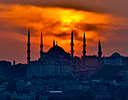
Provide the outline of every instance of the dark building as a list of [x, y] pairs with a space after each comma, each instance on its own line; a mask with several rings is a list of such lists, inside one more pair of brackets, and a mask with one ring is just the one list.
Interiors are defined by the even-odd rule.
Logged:
[[47, 76], [67, 76], [72, 75], [72, 76], [76, 74], [77, 75], [79, 75], [79, 73], [83, 73], [84, 74], [89, 73], [87, 74], [96, 72], [96, 70], [100, 64], [101, 59], [102, 55], [101, 45], [99, 39], [98, 50], [98, 56], [87, 56], [86, 53], [86, 41], [85, 34], [84, 32], [83, 41], [83, 54], [82, 58], [76, 57], [74, 57], [74, 52], [73, 45], [74, 47], [73, 38], [73, 30], [71, 33], [71, 50], [71, 54], [66, 52], [65, 50], [56, 44], [55, 45], [55, 41], [53, 41], [53, 47], [52, 47], [47, 51], [49, 52], [43, 52], [43, 36], [41, 31], [41, 36], [40, 53], [40, 58], [36, 61], [30, 61], [30, 42], [30, 29], [28, 32], [28, 42], [27, 47], [28, 45], [27, 56], [28, 54], [27, 61], [28, 62], [27, 75], [29, 77], [36, 76], [40, 77]]
[[10, 75], [13, 79], [14, 78], [26, 77], [27, 67], [27, 65], [25, 64], [19, 64], [21, 63], [14, 65], [10, 68], [10, 73], [11, 71]]
[[11, 62], [7, 61], [0, 61], [0, 76], [9, 76], [9, 72], [11, 68], [12, 65]]
[[127, 66], [128, 65], [127, 61], [128, 63], [128, 57], [125, 57], [116, 52], [114, 53], [110, 56], [106, 57], [103, 57], [104, 66], [105, 65], [118, 66]]

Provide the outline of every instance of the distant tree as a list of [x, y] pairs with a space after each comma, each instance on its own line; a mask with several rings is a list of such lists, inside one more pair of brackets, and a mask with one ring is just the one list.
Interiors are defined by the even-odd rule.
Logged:
[[37, 76], [35, 75], [33, 75], [32, 78], [37, 79]]
[[52, 97], [48, 97], [48, 99], [46, 100], [54, 100], [54, 98]]
[[81, 94], [78, 98], [78, 100], [94, 100], [93, 96], [91, 91], [87, 91], [83, 93], [81, 93]]
[[21, 100], [19, 98], [15, 98], [12, 100]]
[[128, 91], [127, 92], [128, 88], [128, 87], [118, 87], [120, 88], [116, 89], [115, 93], [116, 97], [121, 98], [121, 100], [126, 100], [128, 96], [127, 97]]
[[8, 94], [6, 100], [11, 100], [11, 96], [9, 95]]
[[112, 95], [112, 100], [114, 97], [113, 98], [114, 95], [115, 90], [116, 92], [116, 87], [112, 85], [108, 85], [108, 87], [107, 91], [109, 91]]
[[58, 90], [58, 86], [56, 85], [54, 85], [54, 90], [57, 91]]
[[66, 98], [66, 99], [63, 100], [70, 100]]
[[103, 66], [99, 69], [98, 70], [93, 76], [92, 74], [92, 78], [96, 79], [100, 79], [111, 80], [122, 80], [121, 76], [118, 75], [118, 72], [123, 69], [123, 66]]
[[22, 64], [18, 64], [16, 65], [11, 67], [10, 72], [10, 76], [13, 78], [22, 77], [26, 77], [27, 67], [27, 65]]
[[6, 82], [5, 79], [1, 78], [0, 79], [0, 85], [5, 82]]
[[9, 83], [6, 89], [6, 90], [11, 91], [15, 91], [16, 89], [16, 82], [14, 80], [10, 80], [12, 81], [9, 81]]
[[39, 100], [39, 96], [37, 95], [36, 94], [35, 100]]

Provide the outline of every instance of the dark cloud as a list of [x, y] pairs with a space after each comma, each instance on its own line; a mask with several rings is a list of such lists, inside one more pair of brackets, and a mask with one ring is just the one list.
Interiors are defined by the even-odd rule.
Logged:
[[[71, 1], [67, 0], [60, 0], [62, 1], [56, 0], [49, 0], [45, 1], [39, 0], [17, 0], [19, 1], [15, 0], [1, 0], [0, 2], [8, 4], [18, 4], [29, 5], [33, 5], [43, 7], [58, 7], [75, 9], [89, 11], [95, 12], [94, 11], [96, 12], [96, 8], [93, 8], [93, 6], [88, 5], [88, 3], [83, 0], [78, 1], [70, 0]], [[84, 1], [84, 5], [83, 3]]]
[[61, 23], [60, 21], [54, 21], [53, 19], [49, 19], [50, 21], [49, 23], [49, 21], [45, 23], [45, 22], [41, 24], [45, 24], [44, 25], [43, 29], [53, 28], [51, 29], [53, 30], [62, 24]]
[[52, 36], [63, 39], [67, 39], [70, 35], [72, 33], [65, 32], [61, 32], [57, 33], [47, 32], [48, 33], [44, 35], [47, 36]]
[[[1, 23], [3, 24], [0, 24], [0, 29], [1, 31], [1, 32], [5, 33], [3, 32], [7, 33], [5, 32], [12, 33], [13, 32], [14, 33], [18, 33], [24, 35], [26, 35], [27, 28], [25, 27], [21, 27], [20, 25], [20, 27], [16, 25], [15, 24], [10, 22], [11, 21], [4, 20], [0, 20], [0, 23]], [[7, 23], [8, 23], [8, 24], [7, 25]]]
[[107, 25], [103, 24], [96, 24], [82, 23], [78, 23], [74, 26], [78, 29], [80, 29], [84, 31], [95, 31], [99, 30], [105, 26]]
[[89, 38], [88, 40], [89, 44], [91, 41], [91, 43], [95, 43], [95, 41], [93, 39]]
[[[71, 31], [70, 33], [68, 32], [61, 32], [57, 33], [47, 32], [48, 33], [44, 35], [46, 36], [50, 36], [55, 37], [60, 39], [67, 40], [71, 38]], [[73, 34], [75, 39], [76, 40], [81, 42], [82, 41], [82, 37], [79, 36], [78, 30], [73, 30]]]
[[73, 30], [73, 33], [75, 34], [73, 34], [75, 38], [75, 40], [82, 42], [80, 41], [82, 41], [82, 37], [79, 36], [78, 30]]
[[106, 13], [117, 14], [123, 16], [128, 16], [128, 13], [126, 13], [128, 8], [127, 3], [128, 5], [128, 0], [46, 0], [48, 1], [44, 0], [1, 0], [0, 2], [8, 4], [21, 4], [30, 5], [50, 7], [56, 7], [71, 8], [82, 10], [94, 12]]
[[56, 37], [60, 38], [65, 39], [70, 36], [70, 33], [66, 32], [62, 32], [58, 34], [51, 34], [54, 35]]

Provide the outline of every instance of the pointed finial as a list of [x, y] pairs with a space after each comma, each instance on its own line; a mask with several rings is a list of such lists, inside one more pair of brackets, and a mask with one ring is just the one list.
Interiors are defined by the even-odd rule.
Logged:
[[71, 45], [70, 43], [71, 47], [71, 52], [70, 50], [71, 54], [72, 59], [73, 57], [73, 52], [74, 54], [73, 45], [74, 47], [73, 39], [73, 31], [72, 29], [71, 36]]
[[43, 41], [42, 30], [41, 31], [41, 38], [40, 51], [40, 58], [42, 58], [43, 54]]
[[56, 42], [56, 47], [57, 45], [57, 40]]
[[100, 36], [99, 38], [99, 45], [100, 43]]
[[73, 35], [73, 28], [71, 32], [72, 32]]
[[53, 40], [53, 48], [55, 45], [55, 40]]
[[30, 56], [30, 51], [31, 53], [30, 47], [31, 43], [30, 45], [30, 29], [28, 27], [28, 37], [27, 50], [27, 62], [29, 65], [31, 57]]
[[99, 39], [98, 50], [98, 54], [100, 57], [101, 59], [102, 53], [101, 45], [100, 41], [100, 37]]
[[87, 56], [86, 55], [86, 41], [85, 37], [85, 33], [84, 31], [83, 43], [83, 57]]
[[41, 30], [41, 36], [42, 34], [42, 28]]
[[28, 32], [30, 32], [30, 28], [28, 28]]

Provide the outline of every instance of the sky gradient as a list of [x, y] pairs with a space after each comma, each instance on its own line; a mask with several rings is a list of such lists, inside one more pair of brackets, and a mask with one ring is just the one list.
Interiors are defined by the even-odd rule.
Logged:
[[75, 55], [80, 57], [82, 54], [82, 40], [84, 32], [86, 33], [87, 43], [87, 55], [97, 55], [97, 49], [99, 37], [101, 39], [101, 43], [103, 52], [103, 55], [108, 56], [114, 52], [118, 52], [124, 56], [128, 56], [128, 47], [127, 45], [128, 41], [127, 36], [128, 38], [128, 15], [127, 11], [128, 7], [127, 8], [128, 1], [126, 0], [121, 1], [121, 0], [83, 0], [49, 0], [45, 1], [39, 0], [8, 0], [1, 0], [0, 3], [0, 60], [7, 60], [11, 61], [16, 60], [16, 63], [26, 63], [27, 37], [27, 28], [31, 28], [31, 56], [32, 60], [37, 60], [39, 57], [39, 51], [40, 39], [41, 29], [44, 37], [44, 51], [46, 52], [52, 45], [53, 39], [56, 40], [58, 45], [64, 48], [68, 52], [70, 52], [70, 35], [72, 28], [74, 31], [74, 44]]

